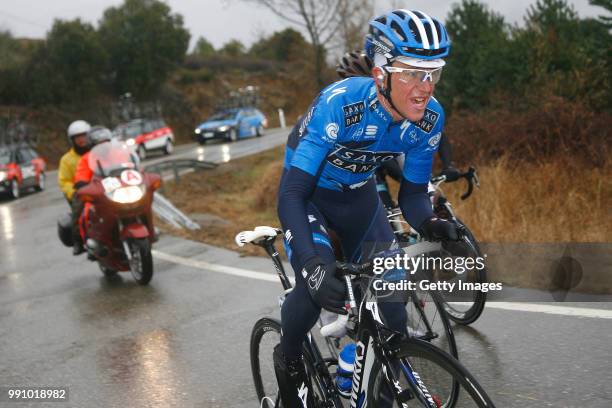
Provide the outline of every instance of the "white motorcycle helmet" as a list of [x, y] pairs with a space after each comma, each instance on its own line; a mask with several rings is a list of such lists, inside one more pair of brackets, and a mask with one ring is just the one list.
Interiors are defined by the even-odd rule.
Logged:
[[83, 120], [78, 120], [71, 123], [68, 128], [67, 133], [70, 142], [72, 142], [73, 137], [83, 134], [87, 134], [91, 129], [91, 125], [87, 122]]

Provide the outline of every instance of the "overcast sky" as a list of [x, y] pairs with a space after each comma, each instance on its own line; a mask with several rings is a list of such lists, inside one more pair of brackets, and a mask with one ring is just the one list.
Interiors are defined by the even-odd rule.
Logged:
[[[192, 36], [192, 45], [199, 36], [205, 37], [217, 48], [234, 37], [249, 46], [260, 37], [289, 26], [288, 24], [268, 10], [251, 2], [240, 0], [166, 0], [174, 12], [182, 14], [186, 25]], [[96, 24], [107, 7], [121, 4], [124, 0], [0, 0], [0, 29], [10, 31], [17, 37], [43, 38], [52, 25], [54, 19], [73, 19], [79, 17], [85, 21]], [[534, 4], [537, 0], [481, 0], [494, 10], [504, 15], [508, 22], [522, 22], [522, 18], [529, 5]], [[454, 1], [412, 0], [414, 1], [394, 1], [406, 8], [422, 10], [434, 16], [445, 18]], [[569, 0], [581, 17], [592, 17], [605, 13], [602, 8], [590, 6], [587, 0]], [[376, 0], [376, 13], [379, 14], [390, 9], [391, 0]]]

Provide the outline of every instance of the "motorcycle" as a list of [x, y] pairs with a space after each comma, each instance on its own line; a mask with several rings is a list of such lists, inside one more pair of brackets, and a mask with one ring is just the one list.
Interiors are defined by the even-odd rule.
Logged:
[[[152, 204], [154, 193], [161, 185], [161, 178], [156, 174], [139, 172], [139, 160], [131, 148], [117, 140], [96, 145], [91, 151], [89, 158], [89, 167], [95, 170], [91, 182], [78, 190], [76, 194], [85, 204], [79, 223], [80, 231], [90, 260], [97, 261], [102, 272], [109, 278], [119, 272], [130, 271], [135, 280], [142, 285], [148, 284], [153, 277], [153, 264], [151, 248], [156, 238], [152, 214]], [[69, 220], [65, 217], [58, 222], [61, 240], [66, 244], [71, 244], [70, 230], [65, 230]]]

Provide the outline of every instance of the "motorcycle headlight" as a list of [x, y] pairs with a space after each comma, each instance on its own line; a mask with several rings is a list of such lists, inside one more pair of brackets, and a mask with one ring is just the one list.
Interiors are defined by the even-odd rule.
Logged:
[[132, 138], [126, 140], [126, 144], [129, 146], [133, 146], [135, 144], [135, 140]]
[[4, 181], [6, 179], [7, 173], [3, 171], [0, 171], [0, 182]]
[[223, 126], [222, 126], [217, 129], [219, 133], [220, 132], [225, 132], [229, 130], [230, 126], [229, 125], [225, 125]]
[[107, 194], [111, 200], [116, 202], [125, 204], [137, 202], [143, 197], [145, 189], [144, 186], [127, 186], [118, 188], [111, 192]]
[[203, 131], [199, 128], [196, 128], [194, 132], [197, 134], [199, 134]]

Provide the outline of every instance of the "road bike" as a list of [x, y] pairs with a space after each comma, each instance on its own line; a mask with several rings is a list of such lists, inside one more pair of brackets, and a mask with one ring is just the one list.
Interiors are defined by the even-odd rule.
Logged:
[[[337, 262], [338, 276], [346, 282], [348, 297], [348, 315], [339, 315], [337, 320], [322, 327], [319, 333], [313, 330], [305, 337], [302, 348], [306, 372], [313, 390], [315, 407], [340, 408], [348, 404], [352, 407], [405, 407], [422, 406], [431, 408], [448, 407], [494, 407], [493, 403], [482, 387], [457, 359], [416, 335], [396, 332], [386, 327], [384, 318], [379, 311], [379, 300], [369, 284], [374, 276], [371, 263], [357, 264]], [[279, 320], [265, 316], [257, 321], [252, 331], [250, 344], [251, 366], [257, 396], [261, 407], [282, 407], [272, 361], [272, 350], [280, 340], [281, 325]], [[356, 351], [350, 400], [344, 400], [336, 388], [333, 367], [338, 365], [337, 358], [324, 356], [326, 346], [318, 347], [324, 343], [321, 337], [336, 331], [341, 324], [346, 327], [346, 336], [356, 342]], [[274, 246], [275, 239], [283, 231], [269, 227], [258, 227], [251, 231], [243, 231], [236, 236], [236, 242], [240, 247], [250, 243], [263, 247], [272, 260], [277, 274], [285, 290], [285, 295], [291, 291], [292, 285], [286, 274], [279, 255]], [[362, 295], [359, 303], [355, 295], [354, 285], [359, 285]]]
[[[486, 300], [486, 292], [476, 289], [470, 289], [471, 285], [464, 285], [464, 283], [477, 283], [482, 284], [487, 282], [487, 273], [484, 264], [484, 257], [477, 241], [473, 234], [469, 229], [455, 213], [450, 203], [444, 194], [440, 185], [447, 181], [446, 176], [440, 175], [432, 178], [429, 185], [429, 192], [434, 213], [437, 217], [453, 221], [459, 225], [463, 236], [460, 241], [455, 243], [451, 242], [444, 243], [441, 250], [435, 255], [440, 259], [447, 257], [470, 259], [479, 259], [483, 262], [481, 267], [466, 268], [462, 273], [442, 268], [438, 265], [429, 269], [428, 273], [430, 278], [437, 281], [461, 282], [463, 290], [440, 291], [444, 307], [450, 319], [460, 324], [467, 325], [476, 321], [483, 312]], [[425, 239], [403, 219], [400, 207], [396, 207], [388, 210], [388, 219], [399, 242], [406, 244], [421, 242]], [[475, 168], [471, 167], [458, 177], [467, 180], [467, 191], [461, 195], [461, 199], [465, 201], [472, 193], [475, 184], [479, 188], [479, 179]]]

